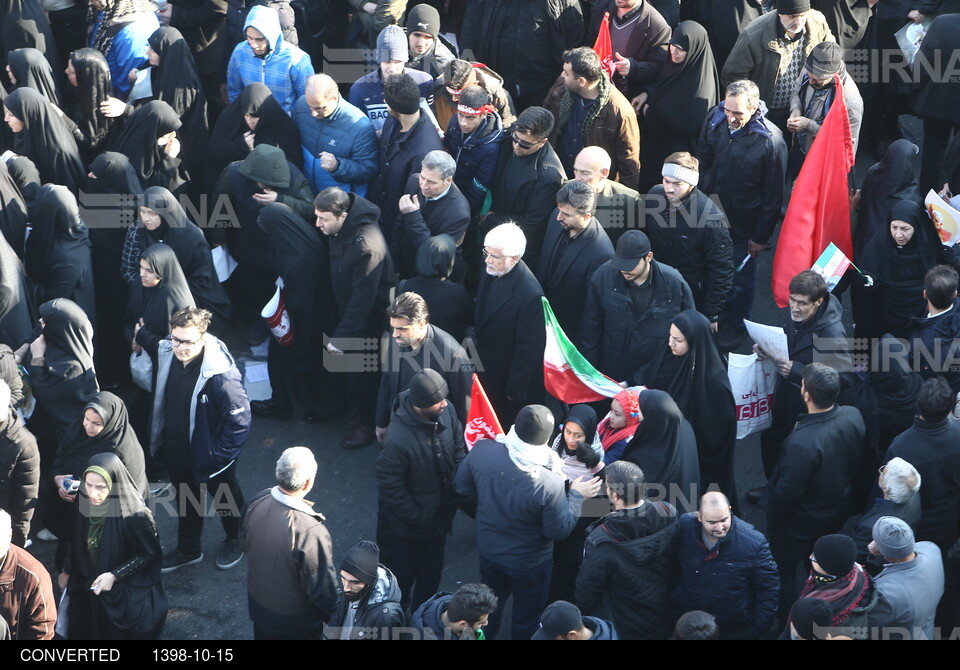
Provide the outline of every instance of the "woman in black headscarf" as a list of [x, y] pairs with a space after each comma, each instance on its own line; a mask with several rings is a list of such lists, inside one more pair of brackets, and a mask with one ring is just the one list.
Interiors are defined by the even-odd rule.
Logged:
[[[914, 425], [917, 398], [923, 381], [919, 374], [909, 369], [907, 357], [892, 355], [884, 359], [885, 365], [880, 368], [869, 372], [866, 379], [866, 387], [872, 398], [877, 422], [878, 453], [884, 455], [895, 437]], [[896, 342], [891, 342], [892, 338], [884, 337], [881, 346], [881, 351], [889, 351]]]
[[135, 111], [128, 117], [110, 145], [111, 149], [128, 156], [143, 186], [162, 186], [175, 193], [183, 192], [190, 177], [180, 159], [181, 145], [176, 133], [181, 127], [181, 121], [170, 105], [162, 101], [150, 101]]
[[857, 337], [878, 337], [886, 333], [899, 337], [907, 337], [910, 319], [924, 314], [926, 303], [923, 294], [923, 279], [927, 271], [933, 266], [950, 261], [931, 220], [922, 207], [911, 200], [902, 200], [893, 206], [887, 227], [879, 231], [863, 255], [858, 266], [865, 276], [863, 290], [855, 290], [852, 295], [858, 314], [864, 315], [865, 321], [857, 323]]
[[183, 158], [189, 173], [199, 184], [204, 158], [209, 138], [206, 109], [207, 105], [202, 83], [190, 48], [177, 28], [162, 26], [149, 37], [148, 57], [153, 68], [151, 79], [154, 100], [168, 102], [182, 122], [179, 134], [183, 144]]
[[462, 342], [473, 319], [473, 311], [468, 293], [464, 286], [449, 279], [453, 271], [456, 258], [456, 243], [450, 235], [440, 234], [423, 242], [417, 253], [416, 264], [417, 276], [403, 280], [397, 287], [396, 295], [406, 292], [414, 292], [424, 298], [428, 306], [431, 324], [443, 330], [455, 338], [458, 342]]
[[0, 236], [0, 342], [16, 349], [28, 341], [33, 330], [34, 321], [32, 317], [26, 287], [26, 282], [20, 260], [7, 242], [6, 237]]
[[159, 341], [168, 335], [170, 317], [180, 308], [196, 305], [175, 253], [168, 245], [159, 243], [151, 246], [144, 252], [141, 259], [141, 286], [131, 286], [130, 302], [127, 314], [127, 334], [133, 351], [146, 350], [153, 360], [155, 371]]
[[67, 639], [114, 640], [159, 639], [165, 622], [168, 604], [161, 580], [162, 551], [154, 518], [144, 503], [137, 483], [115, 454], [103, 453], [91, 458], [86, 467], [79, 493], [79, 517], [67, 576], [61, 578], [61, 586], [66, 585], [69, 595]]
[[660, 172], [665, 158], [673, 152], [686, 151], [696, 154], [698, 149], [698, 138], [706, 113], [717, 104], [720, 96], [720, 82], [706, 30], [695, 21], [683, 21], [674, 29], [670, 42], [670, 55], [655, 83], [647, 86], [632, 102], [638, 111], [643, 139], [641, 146], [640, 192], [644, 193], [660, 181]]
[[84, 171], [75, 139], [61, 113], [38, 92], [30, 88], [19, 88], [7, 96], [4, 102], [5, 120], [14, 134], [14, 152], [31, 159], [36, 166], [42, 182], [64, 185], [76, 196], [83, 181]]
[[213, 331], [225, 325], [230, 315], [230, 303], [216, 273], [210, 248], [201, 230], [187, 216], [177, 199], [166, 189], [154, 186], [145, 190], [140, 203], [140, 223], [129, 230], [125, 241], [123, 274], [129, 280], [132, 274], [129, 264], [133, 258], [139, 259], [145, 249], [153, 244], [163, 242], [174, 251], [185, 276], [197, 306], [209, 310], [214, 313]]
[[70, 493], [64, 485], [66, 479], [80, 481], [81, 475], [88, 461], [97, 454], [106, 453], [116, 454], [130, 473], [140, 492], [141, 497], [145, 497], [148, 485], [144, 462], [144, 451], [129, 421], [126, 408], [122, 400], [114, 394], [105, 391], [100, 393], [87, 403], [82, 415], [68, 427], [62, 440], [52, 467], [53, 479], [59, 498], [54, 504], [55, 516], [60, 522], [55, 532], [59, 539], [55, 564], [61, 570], [75, 531], [77, 518], [76, 493]]
[[[15, 183], [24, 200], [27, 210], [27, 222], [31, 221], [37, 216], [42, 186], [39, 173], [33, 161], [24, 156], [17, 156], [9, 159], [6, 164], [8, 172]], [[20, 256], [23, 252], [23, 245], [17, 251]]]
[[27, 204], [15, 180], [9, 171], [6, 162], [0, 160], [0, 232], [18, 256], [23, 256], [24, 242], [28, 218], [28, 211]]
[[858, 196], [857, 221], [853, 238], [854, 262], [859, 266], [863, 254], [879, 230], [887, 228], [892, 207], [902, 200], [910, 200], [920, 204], [924, 203], [919, 191], [916, 166], [919, 159], [919, 147], [905, 139], [898, 139], [888, 146], [881, 160], [870, 168], [865, 176]]
[[39, 50], [27, 47], [12, 51], [8, 54], [7, 67], [11, 81], [18, 88], [27, 87], [38, 91], [46, 100], [59, 108], [61, 104], [61, 98], [51, 65]]
[[7, 55], [13, 50], [30, 47], [39, 50], [46, 58], [51, 66], [56, 66], [59, 62], [54, 36], [45, 12], [39, 0], [0, 0], [0, 67], [7, 65]]
[[68, 298], [75, 302], [90, 318], [95, 319], [95, 299], [92, 264], [87, 228], [81, 220], [76, 199], [66, 187], [47, 183], [42, 189], [37, 217], [33, 220], [31, 233], [27, 239], [24, 258], [26, 273], [31, 283], [38, 304], [57, 298]]
[[126, 157], [116, 152], [104, 152], [96, 157], [91, 164], [84, 188], [84, 193], [114, 197], [98, 198], [97, 206], [87, 208], [87, 223], [92, 247], [92, 259], [96, 301], [98, 342], [96, 361], [101, 380], [105, 387], [126, 380], [129, 374], [128, 347], [121, 328], [115, 326], [122, 323], [128, 301], [127, 283], [121, 277], [121, 258], [126, 233], [135, 220], [137, 210], [136, 201], [142, 190], [135, 172]]
[[271, 336], [268, 351], [268, 367], [273, 393], [272, 399], [258, 403], [261, 412], [266, 408], [269, 414], [282, 418], [291, 416], [294, 396], [304, 405], [310, 418], [319, 417], [319, 410], [332, 406], [323, 400], [326, 379], [321, 362], [323, 334], [332, 332], [331, 316], [334, 311], [329, 283], [329, 269], [324, 244], [314, 230], [288, 206], [280, 203], [271, 203], [260, 212], [259, 224], [268, 235], [270, 249], [265, 251], [271, 260], [273, 269], [283, 282], [282, 293], [293, 331], [293, 342], [284, 348]]
[[238, 98], [222, 111], [211, 134], [207, 162], [207, 176], [214, 182], [228, 164], [245, 158], [255, 145], [268, 144], [281, 148], [289, 161], [302, 170], [303, 160], [298, 128], [292, 118], [284, 111], [266, 85], [256, 82], [245, 87]]
[[674, 401], [666, 391], [649, 389], [640, 392], [639, 407], [640, 423], [632, 439], [628, 444], [621, 459], [635, 464], [641, 468], [648, 486], [666, 487], [662, 489], [651, 489], [651, 494], [666, 495], [671, 502], [687, 500], [692, 507], [682, 511], [695, 511], [699, 495], [700, 479], [695, 433]]
[[77, 126], [78, 145], [86, 165], [106, 146], [112, 135], [120, 125], [121, 121], [117, 118], [104, 115], [100, 106], [110, 98], [112, 93], [111, 75], [107, 61], [99, 51], [89, 48], [82, 48], [71, 53], [67, 67], [65, 71], [69, 85], [77, 88], [78, 101], [69, 111], [70, 116]]
[[736, 439], [736, 407], [727, 371], [715, 344], [710, 324], [706, 317], [694, 310], [680, 312], [672, 321], [667, 344], [652, 361], [644, 381], [649, 388], [660, 389], [669, 393], [693, 429], [698, 450], [700, 477], [705, 489], [713, 485], [725, 494], [735, 507], [737, 498], [734, 477], [734, 459]]

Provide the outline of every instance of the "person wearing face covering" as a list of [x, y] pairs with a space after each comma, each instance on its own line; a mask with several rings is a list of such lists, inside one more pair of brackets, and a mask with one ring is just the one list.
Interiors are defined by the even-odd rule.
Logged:
[[0, 232], [17, 256], [22, 256], [28, 217], [27, 204], [19, 189], [16, 181], [10, 173], [5, 162], [0, 160]]
[[74, 196], [66, 187], [47, 183], [42, 189], [37, 217], [33, 220], [32, 231], [26, 242], [24, 264], [37, 304], [58, 298], [69, 298], [83, 310], [91, 320], [95, 320], [96, 309], [93, 274], [88, 230], [80, 218], [78, 205]]
[[70, 595], [68, 638], [72, 640], [130, 640], [159, 639], [165, 622], [168, 606], [160, 575], [162, 552], [155, 520], [143, 501], [138, 485], [120, 459], [113, 453], [102, 453], [90, 459], [83, 473], [79, 499], [79, 518], [67, 573], [59, 579]]
[[659, 170], [665, 158], [673, 152], [686, 151], [696, 154], [699, 134], [708, 111], [719, 102], [720, 86], [718, 73], [707, 32], [701, 25], [693, 21], [684, 21], [677, 26], [670, 39], [670, 54], [656, 80], [644, 87], [641, 93], [632, 100], [641, 124], [640, 161], [640, 192], [644, 193], [659, 182]]
[[220, 283], [213, 265], [211, 250], [202, 232], [188, 217], [177, 199], [167, 190], [161, 187], [149, 187], [144, 192], [140, 208], [142, 225], [130, 228], [125, 239], [122, 272], [129, 282], [132, 274], [130, 265], [133, 259], [142, 256], [143, 251], [151, 245], [162, 242], [173, 250], [186, 278], [197, 306], [210, 310], [215, 315], [215, 328], [225, 325], [230, 315], [230, 302]]
[[84, 172], [76, 141], [62, 114], [37, 91], [30, 88], [18, 88], [4, 99], [5, 121], [14, 134], [13, 151], [28, 158], [36, 164], [42, 183], [64, 184], [73, 194], [77, 193], [83, 181]]
[[57, 107], [61, 107], [61, 98], [51, 65], [39, 50], [27, 47], [11, 51], [7, 57], [7, 65], [11, 79], [17, 88], [31, 88], [38, 91], [49, 102]]
[[108, 100], [112, 94], [112, 86], [110, 70], [107, 61], [99, 51], [89, 48], [82, 48], [71, 53], [66, 72], [68, 84], [76, 89], [77, 100], [65, 110], [78, 128], [74, 134], [85, 164], [89, 164], [108, 144], [123, 122], [116, 117], [104, 115], [100, 110], [100, 105]]
[[154, 100], [167, 102], [181, 119], [182, 125], [178, 133], [183, 145], [183, 154], [187, 170], [195, 179], [195, 186], [199, 184], [209, 137], [207, 114], [207, 102], [202, 82], [189, 46], [178, 29], [168, 26], [163, 26], [153, 33], [148, 41], [150, 47], [151, 79]]
[[182, 163], [180, 156], [182, 147], [176, 133], [183, 124], [174, 109], [164, 101], [153, 100], [147, 103], [132, 113], [124, 122], [122, 127], [109, 145], [110, 149], [126, 155], [130, 160], [143, 186], [162, 186], [177, 194], [183, 191], [191, 177]]
[[853, 292], [853, 299], [864, 302], [859, 306], [859, 312], [869, 317], [869, 322], [858, 325], [858, 337], [877, 337], [888, 332], [896, 337], [906, 337], [911, 318], [923, 315], [926, 302], [923, 295], [923, 279], [929, 269], [949, 259], [931, 220], [922, 207], [906, 199], [894, 205], [891, 211], [888, 226], [878, 232], [858, 263], [858, 267], [864, 274], [863, 289]]
[[696, 438], [700, 475], [704, 488], [713, 487], [726, 493], [736, 511], [737, 507], [734, 474], [734, 459], [736, 440], [736, 408], [726, 368], [714, 342], [708, 320], [697, 311], [689, 310], [680, 313], [673, 319], [667, 344], [649, 366], [644, 381], [648, 388], [660, 389], [669, 393], [693, 429]]
[[114, 91], [117, 96], [125, 101], [133, 85], [128, 76], [132, 69], [142, 67], [147, 63], [148, 39], [159, 27], [155, 4], [146, 0], [92, 0], [89, 4], [86, 23], [89, 32], [88, 45], [102, 53], [109, 64]]
[[640, 423], [633, 437], [627, 446], [621, 459], [638, 465], [643, 470], [649, 493], [665, 492], [669, 499], [690, 501], [691, 509], [684, 511], [695, 511], [701, 480], [699, 468], [696, 436], [691, 426], [671, 396], [666, 391], [649, 389], [640, 393], [639, 402]]
[[456, 258], [456, 243], [450, 235], [440, 234], [423, 242], [417, 252], [416, 263], [417, 275], [402, 281], [397, 285], [396, 296], [406, 292], [418, 293], [426, 302], [429, 310], [431, 324], [451, 335], [458, 342], [462, 342], [473, 319], [473, 312], [466, 288], [462, 285], [449, 280]]

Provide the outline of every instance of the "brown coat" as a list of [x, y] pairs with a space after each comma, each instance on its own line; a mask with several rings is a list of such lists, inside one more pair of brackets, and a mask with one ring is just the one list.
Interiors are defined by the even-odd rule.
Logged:
[[[612, 163], [609, 178], [634, 189], [638, 188], [640, 137], [640, 132], [635, 110], [623, 94], [611, 85], [610, 99], [601, 110], [587, 131], [584, 146], [598, 146], [604, 149], [612, 159]], [[547, 95], [543, 106], [554, 114], [555, 120], [559, 120], [561, 101], [566, 90], [563, 78], [559, 77]], [[555, 146], [560, 129], [558, 122], [554, 127], [549, 139]]]
[[[759, 17], [749, 24], [740, 35], [723, 68], [721, 75], [721, 84], [725, 87], [734, 81], [747, 79], [756, 83], [760, 91], [760, 98], [769, 105], [772, 102], [782, 54], [778, 36], [779, 15], [775, 12], [770, 12]], [[836, 41], [822, 13], [816, 10], [811, 10], [807, 13], [806, 22], [807, 39], [804, 48], [806, 58], [815, 46], [823, 41], [832, 42]]]
[[53, 640], [57, 613], [50, 575], [40, 562], [24, 549], [11, 545], [0, 570], [0, 615], [8, 622], [13, 640]]

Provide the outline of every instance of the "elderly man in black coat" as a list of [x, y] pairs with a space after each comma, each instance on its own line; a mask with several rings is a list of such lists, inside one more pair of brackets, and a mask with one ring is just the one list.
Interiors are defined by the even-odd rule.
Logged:
[[366, 368], [367, 354], [341, 357], [347, 350], [366, 351], [365, 341], [377, 341], [383, 329], [384, 315], [395, 274], [386, 242], [378, 224], [380, 209], [364, 198], [332, 186], [320, 192], [314, 201], [317, 228], [329, 239], [330, 281], [337, 312], [337, 325], [325, 346], [324, 364], [327, 370], [345, 372], [349, 405], [353, 413], [352, 425], [343, 442], [344, 449], [361, 448], [373, 440], [378, 376]]
[[22, 548], [29, 535], [31, 522], [37, 502], [40, 474], [40, 458], [36, 439], [24, 426], [17, 413], [10, 406], [11, 390], [7, 383], [0, 378], [0, 509], [4, 509], [10, 514], [12, 522], [12, 543]]
[[782, 455], [770, 477], [765, 496], [771, 550], [780, 572], [780, 615], [782, 620], [797, 597], [797, 567], [810, 553], [816, 540], [825, 535], [838, 532], [852, 512], [851, 504], [855, 499], [855, 485], [865, 453], [866, 427], [858, 408], [836, 405], [841, 386], [840, 373], [822, 363], [810, 363], [803, 368], [800, 391], [807, 413], [800, 416], [793, 431], [784, 442]]
[[569, 181], [557, 192], [557, 207], [548, 223], [542, 252], [536, 274], [561, 327], [573, 342], [580, 328], [590, 278], [598, 267], [610, 259], [614, 253], [613, 245], [595, 217], [597, 195], [588, 184], [578, 181]]
[[475, 308], [476, 342], [479, 359], [479, 377], [489, 399], [496, 411], [502, 425], [510, 425], [523, 405], [539, 402], [543, 396], [543, 355], [546, 337], [542, 304], [543, 291], [535, 276], [521, 259], [526, 249], [526, 241], [520, 227], [513, 223], [503, 223], [487, 233], [484, 242], [485, 267], [480, 279]]

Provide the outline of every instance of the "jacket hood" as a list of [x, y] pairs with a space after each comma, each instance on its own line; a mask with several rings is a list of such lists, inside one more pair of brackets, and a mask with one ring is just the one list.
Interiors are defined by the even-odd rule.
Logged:
[[247, 27], [252, 27], [263, 34], [271, 48], [271, 53], [279, 52], [282, 48], [283, 40], [278, 11], [272, 7], [263, 5], [254, 5], [249, 12], [243, 29], [245, 33]]
[[[645, 564], [666, 554], [678, 536], [679, 527], [675, 517], [666, 520], [659, 516], [659, 510], [654, 509], [655, 503], [645, 501], [645, 515], [633, 513], [623, 514], [634, 510], [624, 510], [610, 514], [601, 519], [598, 526], [601, 532], [591, 535], [591, 539], [597, 544], [608, 542], [616, 544], [630, 562], [638, 565]], [[644, 535], [649, 527], [651, 521], [645, 517], [652, 513], [667, 524], [650, 535]]]
[[368, 600], [368, 605], [373, 605], [386, 602], [391, 602], [400, 603], [401, 593], [396, 579], [392, 572], [382, 564], [378, 564], [378, 577], [377, 582]]
[[[762, 135], [767, 138], [772, 137], [772, 134], [764, 122], [768, 110], [764, 101], [760, 100], [759, 105], [757, 110], [745, 126], [744, 129], [754, 133]], [[722, 100], [714, 110], [713, 115], [710, 120], [709, 130], [713, 130], [726, 120], [724, 109], [724, 103]]]
[[444, 233], [431, 238], [422, 244], [417, 252], [416, 261], [416, 269], [419, 276], [427, 278], [446, 278], [450, 276], [453, 270], [456, 254], [456, 244], [452, 237]]
[[593, 634], [591, 640], [617, 640], [618, 638], [616, 631], [612, 623], [603, 619], [589, 616], [583, 616], [582, 618], [585, 625], [590, 628]]
[[380, 208], [371, 202], [353, 193], [348, 193], [351, 202], [348, 212], [348, 216], [341, 230], [336, 236], [344, 240], [348, 239], [355, 236], [360, 226], [365, 224], [378, 225], [380, 217]]
[[498, 142], [502, 139], [504, 133], [502, 119], [498, 113], [494, 112], [490, 112], [486, 116], [481, 126], [467, 137], [464, 143], [464, 147], [473, 147]]
[[502, 89], [504, 80], [499, 74], [485, 65], [477, 64], [475, 67], [478, 81], [488, 92], [493, 93]]
[[290, 184], [290, 170], [286, 156], [282, 149], [271, 145], [263, 144], [256, 146], [241, 163], [238, 169], [241, 175], [251, 180], [272, 188], [288, 188]]
[[434, 635], [441, 636], [444, 629], [441, 617], [452, 597], [452, 593], [444, 591], [436, 594], [423, 603], [411, 616], [410, 625], [418, 628], [424, 631], [424, 638], [430, 635], [430, 630]]
[[[232, 356], [224, 343], [211, 334], [207, 332], [200, 374], [200, 379], [205, 380], [218, 374], [223, 374], [229, 371], [235, 364]], [[167, 337], [158, 344], [158, 358], [162, 360], [173, 356], [171, 340]]]

